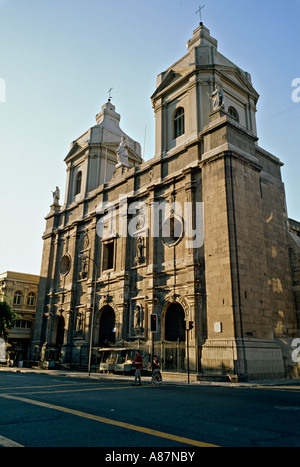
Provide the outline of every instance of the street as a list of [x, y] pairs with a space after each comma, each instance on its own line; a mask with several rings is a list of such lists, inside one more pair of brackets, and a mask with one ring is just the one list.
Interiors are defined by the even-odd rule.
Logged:
[[[113, 460], [119, 460], [115, 457], [129, 448], [164, 448], [173, 453], [194, 453], [201, 447], [300, 447], [300, 386], [295, 385], [269, 386], [245, 386], [197, 384], [183, 384], [169, 383], [153, 387], [145, 380], [140, 387], [134, 387], [131, 381], [124, 379], [88, 378], [0, 371], [0, 446], [45, 447], [99, 447], [108, 448], [106, 455], [115, 456]], [[196, 458], [187, 458], [191, 463]]]

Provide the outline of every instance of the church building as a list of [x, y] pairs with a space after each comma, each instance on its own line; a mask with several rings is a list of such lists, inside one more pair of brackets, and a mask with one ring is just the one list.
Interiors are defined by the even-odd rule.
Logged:
[[299, 336], [300, 292], [300, 223], [288, 220], [284, 185], [281, 176], [282, 161], [258, 145], [256, 122], [258, 96], [250, 76], [218, 51], [218, 42], [201, 22], [187, 43], [187, 53], [158, 76], [156, 88], [151, 98], [155, 116], [155, 156], [143, 162], [140, 145], [121, 130], [119, 115], [110, 98], [96, 117], [96, 124], [72, 143], [66, 158], [67, 178], [64, 203], [60, 203], [60, 190], [56, 189], [46, 223], [37, 308], [32, 346], [40, 349], [41, 361], [100, 371], [126, 371], [135, 350], [139, 349], [146, 364], [153, 353], [158, 355], [165, 372], [190, 372], [197, 377], [230, 375], [243, 379], [284, 377], [298, 374], [297, 362], [292, 358], [295, 339]]

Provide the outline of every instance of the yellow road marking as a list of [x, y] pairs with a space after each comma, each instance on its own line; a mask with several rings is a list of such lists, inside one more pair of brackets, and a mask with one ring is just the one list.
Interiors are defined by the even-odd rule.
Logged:
[[179, 443], [184, 444], [200, 447], [219, 447], [214, 445], [178, 436], [171, 434], [158, 431], [134, 425], [127, 423], [117, 421], [94, 415], [71, 409], [65, 407], [57, 406], [39, 401], [18, 397], [6, 394], [2, 394], [0, 397], [19, 401], [42, 407], [49, 408], [83, 418], [89, 419], [95, 421], [105, 424], [111, 425], [130, 430], [135, 431], [149, 435], [171, 440], [175, 441]]
[[[75, 389], [55, 390], [51, 391], [30, 391], [32, 392], [26, 391], [18, 391], [17, 395], [18, 394], [25, 394], [29, 395], [40, 394], [53, 394], [71, 392], [85, 392], [92, 391], [111, 390], [130, 389], [133, 387], [131, 386], [126, 386], [110, 387], [106, 387], [100, 386], [102, 387], [90, 388], [84, 388], [86, 389], [81, 388]], [[152, 385], [145, 385], [140, 388], [147, 388], [152, 387]]]
[[269, 390], [277, 391], [292, 392], [300, 392], [300, 386], [258, 386], [254, 389]]
[[91, 384], [95, 385], [100, 383], [99, 382], [91, 383], [73, 383], [69, 382], [71, 383], [52, 384], [51, 385], [31, 386], [20, 386], [4, 387], [0, 387], [0, 392], [1, 390], [5, 390], [6, 393], [8, 391], [6, 390], [33, 389], [38, 389], [55, 387], [68, 386], [75, 386]]
[[3, 447], [25, 447], [21, 445], [20, 444], [13, 441], [9, 439], [5, 438], [1, 436], [0, 437], [0, 446]]
[[[5, 386], [1, 387], [0, 385], [0, 391], [5, 389], [5, 393], [9, 388], [9, 390], [16, 389], [38, 389], [45, 388], [58, 387], [65, 386], [70, 387], [74, 386], [91, 385], [100, 385], [99, 381], [91, 382], [75, 382], [69, 381], [71, 382], [68, 382], [57, 384], [42, 385], [26, 386], [13, 386], [9, 387]], [[120, 384], [119, 380], [114, 384]], [[112, 381], [111, 384], [113, 384]]]

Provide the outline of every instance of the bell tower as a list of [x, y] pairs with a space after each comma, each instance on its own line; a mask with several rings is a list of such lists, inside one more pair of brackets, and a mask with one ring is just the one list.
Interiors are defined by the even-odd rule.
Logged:
[[218, 49], [218, 42], [201, 22], [187, 43], [187, 54], [158, 76], [156, 89], [152, 97], [156, 121], [156, 155], [170, 168], [188, 170], [192, 167], [200, 170], [197, 174], [197, 186], [201, 186], [199, 195], [204, 207], [204, 241], [202, 262], [205, 271], [203, 280], [205, 311], [198, 334], [199, 344], [201, 348], [201, 371], [205, 374], [232, 370], [242, 378], [272, 376], [281, 377], [285, 374], [281, 347], [284, 338], [289, 339], [297, 335], [297, 325], [290, 269], [285, 191], [281, 176], [281, 163], [278, 158], [259, 147], [256, 124], [256, 108], [259, 96], [252, 85], [251, 76], [221, 54]]
[[121, 116], [116, 112], [115, 107], [109, 98], [107, 103], [103, 105], [101, 110], [96, 116], [96, 125], [91, 128], [76, 140], [72, 142], [70, 150], [65, 159], [67, 166], [67, 180], [66, 187], [65, 206], [83, 201], [87, 195], [89, 195], [101, 185], [110, 181], [117, 165], [117, 157], [116, 152], [123, 137], [128, 141], [128, 164], [131, 167], [142, 164], [141, 149], [140, 144], [129, 137], [124, 133], [120, 127]]
[[210, 30], [201, 23], [193, 33], [193, 37], [187, 42], [187, 54], [157, 77], [157, 86], [152, 98], [156, 122], [156, 155], [176, 152], [199, 142], [199, 134], [210, 121], [209, 116], [215, 106], [211, 98], [217, 86], [222, 91], [224, 102], [224, 108], [240, 125], [256, 136], [256, 107], [259, 96], [252, 85], [250, 74], [242, 70], [218, 51], [218, 41], [210, 35]]

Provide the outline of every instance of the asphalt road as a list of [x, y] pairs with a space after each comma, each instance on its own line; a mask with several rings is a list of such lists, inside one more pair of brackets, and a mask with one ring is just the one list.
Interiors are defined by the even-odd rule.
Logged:
[[0, 372], [0, 447], [102, 447], [106, 449], [103, 455], [116, 455], [134, 448], [149, 448], [150, 456], [153, 449], [164, 452], [194, 453], [202, 447], [300, 447], [300, 386], [295, 385], [271, 387], [258, 386], [252, 387], [227, 386], [168, 384], [152, 388], [147, 382], [138, 387], [133, 387], [129, 381], [117, 380], [78, 378], [52, 375]]

